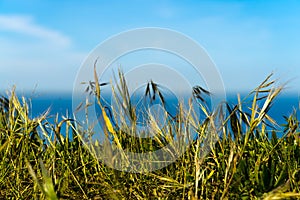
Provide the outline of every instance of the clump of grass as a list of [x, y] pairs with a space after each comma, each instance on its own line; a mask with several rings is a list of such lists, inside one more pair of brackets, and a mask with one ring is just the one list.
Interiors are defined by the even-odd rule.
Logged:
[[[284, 135], [279, 139], [276, 134], [276, 122], [267, 114], [274, 100], [282, 90], [281, 86], [275, 87], [271, 74], [259, 86], [243, 99], [239, 98], [239, 103], [235, 105], [226, 102], [219, 108], [209, 112], [203, 104], [200, 88], [194, 89], [195, 97], [201, 98], [198, 105], [206, 115], [206, 119], [200, 121], [193, 114], [193, 108], [186, 110], [181, 105], [176, 117], [169, 117], [165, 126], [159, 127], [154, 120], [150, 118], [148, 131], [157, 133], [153, 138], [144, 138], [134, 137], [134, 132], [138, 131], [135, 126], [137, 119], [134, 106], [131, 102], [123, 73], [119, 73], [120, 85], [113, 89], [113, 94], [117, 99], [117, 107], [111, 108], [112, 115], [108, 115], [106, 107], [101, 103], [101, 87], [106, 84], [100, 84], [95, 71], [95, 79], [92, 85], [97, 105], [101, 108], [103, 118], [101, 122], [107, 139], [97, 144], [97, 148], [106, 150], [112, 166], [117, 161], [112, 155], [119, 149], [134, 152], [150, 152], [159, 149], [172, 142], [175, 138], [185, 138], [181, 141], [190, 143], [184, 153], [168, 166], [157, 170], [140, 173], [132, 173], [111, 168], [95, 155], [85, 144], [86, 139], [93, 134], [93, 129], [84, 130], [76, 120], [65, 116], [62, 121], [54, 120], [54, 123], [48, 122], [48, 113], [43, 114], [39, 117], [32, 119], [29, 115], [29, 109], [25, 98], [18, 99], [13, 89], [8, 97], [0, 97], [0, 198], [25, 199], [201, 199], [295, 199], [300, 198], [300, 141], [299, 122], [295, 113], [287, 117], [284, 127]], [[208, 153], [203, 155], [203, 144], [211, 139], [211, 132], [218, 128], [217, 134], [213, 135], [217, 141], [208, 144]], [[185, 127], [192, 127], [198, 136], [194, 138], [188, 138], [190, 129]], [[163, 95], [156, 90], [160, 87], [155, 87], [153, 91], [165, 101]], [[112, 124], [112, 119], [117, 117], [121, 119], [116, 125]], [[221, 128], [215, 122], [216, 118], [221, 119]], [[170, 155], [179, 153], [175, 147]], [[119, 116], [120, 112], [126, 115], [126, 119]], [[141, 163], [140, 168], [149, 166], [145, 163]], [[251, 108], [245, 107], [251, 101]], [[158, 86], [151, 82], [150, 86]]]

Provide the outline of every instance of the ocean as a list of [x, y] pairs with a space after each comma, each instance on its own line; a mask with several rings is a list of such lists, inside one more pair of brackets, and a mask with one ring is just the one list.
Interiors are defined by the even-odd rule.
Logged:
[[[57, 113], [60, 119], [62, 119], [62, 116], [68, 116], [72, 118], [72, 94], [57, 94], [53, 93], [51, 94], [43, 95], [32, 97], [30, 98], [31, 106], [31, 114], [30, 112], [31, 117], [36, 117], [42, 114], [48, 109], [50, 109], [49, 120], [52, 123]], [[293, 113], [294, 110], [299, 110], [299, 96], [290, 94], [282, 94], [276, 98], [271, 108], [268, 113], [279, 125], [285, 124], [286, 122], [283, 116], [288, 116]], [[233, 106], [237, 101], [236, 95], [231, 94], [227, 94], [227, 102]], [[174, 99], [169, 99], [171, 100], [166, 99], [166, 102], [171, 101], [169, 102], [174, 102]], [[171, 110], [170, 113], [174, 113], [177, 111]], [[299, 120], [300, 114], [297, 112]], [[243, 107], [250, 106], [252, 105], [247, 105]], [[242, 97], [246, 95], [241, 95]]]

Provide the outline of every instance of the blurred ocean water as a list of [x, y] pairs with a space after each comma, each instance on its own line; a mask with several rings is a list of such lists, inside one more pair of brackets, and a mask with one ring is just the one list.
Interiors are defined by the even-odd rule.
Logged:
[[[63, 116], [73, 118], [72, 107], [72, 95], [62, 94], [47, 94], [47, 95], [36, 97], [30, 98], [31, 106], [31, 116], [36, 117], [42, 114], [48, 109], [50, 109], [49, 122], [53, 122], [55, 116], [58, 114], [59, 118], [57, 119], [61, 120]], [[286, 124], [285, 120], [283, 116], [288, 116], [293, 113], [294, 110], [299, 110], [299, 98], [297, 95], [293, 95], [289, 94], [290, 95], [281, 95], [276, 98], [271, 108], [268, 113], [279, 125]], [[178, 102], [177, 99], [171, 98], [170, 99], [166, 98], [165, 100], [166, 102], [168, 111], [174, 115], [176, 112], [176, 106]], [[235, 105], [237, 102], [236, 94], [228, 94], [226, 100], [231, 105]], [[249, 105], [245, 104], [244, 107], [244, 111], [247, 111], [247, 107], [251, 107], [250, 102]], [[300, 115], [299, 112], [297, 112], [299, 119]], [[156, 103], [159, 104], [158, 100]], [[137, 102], [136, 100], [132, 102]], [[243, 95], [240, 96], [243, 97]]]

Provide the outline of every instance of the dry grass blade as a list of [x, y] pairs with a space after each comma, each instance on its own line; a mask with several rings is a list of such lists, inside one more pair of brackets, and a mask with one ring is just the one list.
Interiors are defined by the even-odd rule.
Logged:
[[94, 71], [95, 87], [95, 94], [99, 105], [101, 104], [100, 99], [100, 95], [101, 95], [100, 91], [100, 87], [97, 73], [96, 68], [97, 60], [98, 60], [97, 58], [94, 64]]

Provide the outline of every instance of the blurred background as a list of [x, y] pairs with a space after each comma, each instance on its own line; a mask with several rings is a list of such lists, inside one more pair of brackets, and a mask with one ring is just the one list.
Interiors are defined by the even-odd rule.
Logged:
[[[300, 1], [293, 0], [263, 1], [189, 1], [169, 0], [153, 1], [149, 0], [109, 1], [96, 1], [88, 0], [84, 1], [32, 0], [0, 0], [0, 90], [2, 94], [16, 85], [19, 94], [25, 94], [32, 99], [33, 114], [45, 111], [50, 105], [53, 113], [59, 112], [65, 114], [72, 109], [72, 95], [73, 86], [78, 70], [91, 51], [99, 44], [114, 35], [131, 29], [147, 27], [158, 27], [171, 29], [186, 35], [194, 40], [204, 48], [216, 65], [223, 79], [225, 89], [228, 94], [229, 100], [235, 101], [236, 93], [249, 92], [261, 83], [272, 71], [282, 84], [288, 82], [281, 99], [276, 102], [274, 108], [270, 111], [279, 122], [283, 122], [282, 115], [289, 115], [294, 109], [299, 107], [300, 63], [300, 11]], [[127, 63], [117, 63], [123, 65]]]
[[249, 91], [258, 85], [266, 76], [273, 71], [280, 82], [290, 81], [286, 92], [299, 93], [298, 85], [300, 85], [300, 11], [300, 1], [294, 1], [171, 1], [141, 1], [137, 0], [123, 1], [82, 1], [30, 0], [26, 1], [16, 0], [0, 0], [0, 90], [6, 90], [16, 85], [18, 90], [26, 92], [36, 91], [59, 92], [72, 92], [73, 83], [80, 66], [89, 53], [100, 43], [111, 36], [130, 29], [146, 27], [159, 27], [172, 29], [187, 35], [203, 46], [217, 66], [223, 79], [225, 87], [228, 92], [238, 92]]

